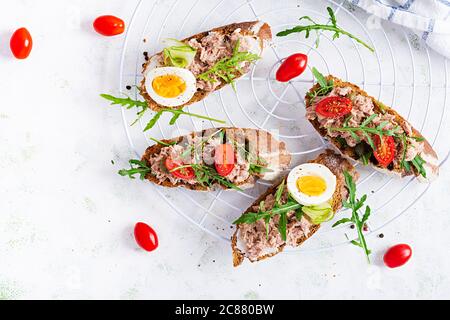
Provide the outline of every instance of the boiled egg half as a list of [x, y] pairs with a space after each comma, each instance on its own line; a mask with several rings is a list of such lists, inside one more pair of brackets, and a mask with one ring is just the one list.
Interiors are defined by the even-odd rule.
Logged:
[[331, 172], [329, 168], [323, 165], [314, 163], [306, 163], [293, 168], [287, 177], [287, 187], [290, 194], [297, 202], [305, 206], [319, 205], [325, 203], [331, 199], [336, 189], [336, 176]]
[[147, 92], [152, 99], [158, 104], [169, 107], [174, 107], [182, 105], [191, 100], [197, 89], [196, 86], [196, 79], [193, 73], [186, 69], [175, 67], [160, 67], [149, 70], [146, 75], [145, 84]]

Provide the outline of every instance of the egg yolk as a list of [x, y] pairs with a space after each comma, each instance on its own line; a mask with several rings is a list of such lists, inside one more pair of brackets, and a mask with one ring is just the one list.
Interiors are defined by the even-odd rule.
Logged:
[[324, 179], [318, 176], [302, 176], [297, 179], [297, 187], [300, 192], [305, 194], [309, 196], [319, 196], [325, 192], [326, 188], [326, 183]]
[[176, 75], [163, 75], [155, 78], [152, 83], [153, 90], [160, 96], [166, 98], [174, 98], [180, 95], [185, 92], [186, 88], [186, 82], [180, 77]]

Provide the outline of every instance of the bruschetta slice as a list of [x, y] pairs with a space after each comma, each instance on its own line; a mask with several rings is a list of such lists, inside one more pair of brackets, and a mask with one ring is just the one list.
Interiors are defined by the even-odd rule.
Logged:
[[406, 120], [393, 109], [385, 105], [369, 95], [357, 86], [351, 83], [343, 81], [331, 75], [324, 77], [318, 71], [313, 70], [318, 81], [306, 95], [306, 116], [316, 130], [345, 156], [358, 161], [365, 165], [369, 165], [382, 172], [401, 177], [415, 175], [423, 182], [430, 182], [438, 176], [438, 157], [429, 142]]
[[[273, 256], [281, 252], [286, 246], [297, 247], [311, 237], [320, 227], [320, 223], [314, 221], [311, 215], [305, 214], [308, 210], [292, 198], [293, 193], [291, 188], [292, 184], [290, 177], [294, 169], [287, 178], [282, 179], [282, 183], [278, 183], [273, 186], [249, 207], [239, 219], [234, 233], [231, 240], [232, 245], [233, 265], [238, 267], [246, 258], [253, 263]], [[334, 189], [330, 193], [331, 198], [325, 203], [329, 206], [330, 218], [342, 207], [343, 200], [347, 199], [349, 193], [345, 184], [344, 171], [348, 172], [355, 182], [359, 176], [350, 161], [330, 150], [327, 150], [309, 163], [318, 166], [321, 172], [328, 172], [335, 177], [329, 184], [333, 184]], [[285, 241], [282, 236], [280, 226], [282, 219], [280, 214], [285, 206], [290, 211], [284, 212], [285, 220], [284, 225]], [[263, 218], [259, 219], [257, 215], [263, 216], [267, 211], [271, 216], [267, 219]], [[293, 188], [298, 186], [296, 180]]]
[[[234, 81], [250, 70], [250, 64], [260, 58], [263, 50], [267, 43], [272, 37], [270, 25], [260, 21], [235, 23], [203, 32], [180, 41], [171, 39], [172, 47], [165, 48], [165, 50], [154, 55], [146, 57], [147, 61], [143, 64], [143, 79], [140, 88], [140, 92], [147, 102], [149, 107], [156, 111], [166, 107], [180, 109], [187, 105], [200, 101], [212, 92], [220, 89], [229, 83], [234, 85]], [[162, 104], [151, 97], [152, 88], [149, 79], [155, 73], [153, 69], [162, 67], [181, 67], [193, 75], [194, 83], [194, 93], [189, 100], [179, 105], [167, 104]], [[191, 54], [191, 58], [183, 59]]]
[[276, 140], [269, 132], [255, 129], [227, 128], [213, 128], [171, 139], [160, 141], [146, 150], [141, 160], [130, 160], [131, 168], [119, 171], [120, 175], [133, 178], [137, 175], [146, 180], [165, 187], [183, 187], [187, 189], [202, 191], [210, 191], [218, 188], [240, 190], [252, 187], [258, 179], [271, 180], [277, 179], [289, 166], [292, 157], [287, 150], [284, 143]]

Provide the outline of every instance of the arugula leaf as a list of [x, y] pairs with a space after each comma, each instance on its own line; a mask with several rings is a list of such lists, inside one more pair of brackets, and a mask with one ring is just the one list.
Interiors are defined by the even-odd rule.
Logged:
[[[170, 125], [174, 125], [181, 115], [184, 115], [197, 118], [211, 121], [223, 124], [227, 122], [222, 120], [212, 118], [198, 114], [187, 112], [185, 112], [180, 109], [174, 109], [164, 108], [159, 110], [147, 124], [145, 128], [144, 127], [144, 132], [149, 130], [154, 127], [161, 117], [163, 113], [172, 113], [173, 115], [169, 123]], [[100, 96], [112, 102], [111, 105], [120, 105], [129, 109], [134, 107], [143, 108], [138, 113], [138, 118], [131, 124], [133, 125], [140, 119], [149, 108], [146, 102], [137, 100], [133, 100], [130, 98], [120, 98], [107, 94], [101, 94]]]
[[358, 241], [352, 239], [351, 243], [362, 248], [364, 251], [368, 261], [370, 264], [370, 260], [369, 256], [371, 252], [368, 248], [363, 232], [364, 224], [366, 223], [370, 216], [371, 211], [369, 206], [366, 206], [364, 215], [361, 218], [359, 211], [364, 205], [364, 204], [367, 199], [367, 195], [363, 195], [360, 200], [356, 198], [356, 185], [353, 180], [352, 176], [346, 171], [344, 171], [345, 183], [347, 188], [349, 192], [348, 200], [343, 202], [343, 206], [346, 208], [351, 209], [352, 213], [351, 218], [344, 218], [336, 222], [333, 226], [335, 227], [341, 224], [351, 222], [355, 224], [358, 235]]
[[141, 107], [145, 109], [149, 108], [148, 107], [147, 103], [143, 101], [135, 100], [131, 99], [130, 97], [124, 98], [115, 97], [111, 95], [107, 94], [100, 94], [101, 97], [107, 100], [111, 101], [111, 105], [120, 105], [124, 107], [126, 107], [126, 109], [130, 109], [134, 107]]
[[171, 141], [173, 142], [167, 143], [165, 142], [152, 137], [149, 137], [149, 139], [155, 142], [160, 145], [167, 146], [172, 146], [176, 144], [178, 142]]
[[[296, 212], [296, 217], [300, 219], [303, 213], [299, 214], [299, 212], [303, 206], [290, 198], [289, 197], [287, 203], [278, 205], [276, 202], [273, 208], [267, 211], [263, 210], [264, 206], [260, 206], [260, 208], [257, 213], [244, 213], [243, 215], [233, 222], [233, 224], [239, 224], [246, 223], [251, 224], [256, 222], [262, 219], [264, 219], [267, 228], [269, 220], [278, 214], [280, 217], [278, 227], [280, 233], [283, 240], [286, 240], [287, 218], [287, 213], [294, 211]], [[266, 234], [268, 232], [266, 229]]]
[[275, 194], [275, 202], [279, 207], [281, 204], [281, 198], [283, 194], [285, 187], [285, 180], [284, 178], [278, 187]]
[[222, 120], [216, 119], [201, 115], [188, 112], [185, 112], [180, 109], [172, 109], [164, 108], [166, 109], [162, 109], [156, 113], [154, 117], [150, 120], [146, 127], [145, 126], [144, 132], [149, 130], [154, 127], [154, 126], [158, 121], [164, 112], [165, 113], [172, 113], [173, 115], [169, 123], [170, 125], [174, 125], [175, 123], [181, 115], [185, 115], [193, 117], [211, 121], [219, 123], [225, 124], [226, 122]]
[[369, 163], [371, 157], [373, 153], [374, 152], [370, 151], [369, 152], [362, 154], [361, 158], [360, 158], [365, 166], [367, 166]]
[[280, 233], [281, 237], [283, 241], [286, 241], [287, 237], [287, 212], [281, 212], [278, 226], [278, 229]]
[[[411, 161], [406, 161], [405, 159], [408, 146], [407, 139], [408, 137], [404, 134], [399, 136], [402, 141], [403, 147], [403, 149], [401, 162], [401, 167], [407, 172], [411, 172], [411, 164], [416, 168], [417, 172], [425, 178], [426, 178], [426, 171], [423, 165], [426, 162], [420, 157], [422, 156], [418, 155]], [[421, 141], [426, 140], [422, 137], [410, 137], [408, 138], [414, 139], [418, 141]]]
[[302, 217], [303, 217], [304, 213], [302, 209], [303, 208], [300, 208], [296, 210], [295, 213], [296, 219], [299, 221], [301, 221]]
[[243, 73], [240, 67], [242, 63], [252, 63], [261, 58], [256, 54], [248, 52], [239, 52], [240, 42], [238, 39], [233, 49], [233, 53], [231, 57], [226, 57], [220, 60], [213, 66], [205, 72], [197, 76], [197, 78], [204, 81], [213, 83], [219, 80], [218, 78], [224, 81], [225, 83], [232, 84], [234, 89], [234, 83], [235, 79]]
[[[316, 31], [321, 30], [334, 32], [333, 36], [333, 40], [337, 39], [341, 34], [346, 36], [354, 40], [370, 50], [371, 52], [375, 51], [373, 47], [349, 32], [337, 26], [336, 16], [331, 7], [326, 7], [331, 21], [331, 25], [327, 24], [318, 24], [312, 20], [309, 16], [304, 16], [299, 19], [300, 21], [305, 20], [312, 22], [308, 25], [299, 25], [293, 28], [282, 31], [277, 33], [277, 36], [286, 36], [293, 33], [298, 33], [305, 32], [308, 39], [311, 31]], [[319, 42], [317, 38], [316, 43], [316, 47], [318, 47]]]
[[256, 164], [250, 164], [249, 171], [250, 174], [260, 174], [268, 172], [272, 172], [274, 170], [270, 169], [269, 169], [262, 165]]
[[334, 88], [334, 84], [333, 80], [327, 81], [326, 77], [322, 74], [314, 67], [312, 69], [313, 76], [316, 78], [318, 84], [319, 84], [320, 88], [311, 92], [308, 92], [307, 95], [311, 100], [313, 100], [318, 96], [326, 95], [327, 94]]
[[426, 178], [426, 171], [424, 167], [423, 166], [424, 162], [425, 164], [426, 162], [420, 155], [416, 155], [416, 156], [411, 162], [414, 166], [419, 174]]
[[368, 165], [373, 152], [372, 150], [367, 150], [364, 143], [360, 143], [355, 146], [355, 152], [358, 156], [360, 161], [361, 160], [362, 161], [364, 165]]
[[212, 184], [217, 183], [226, 187], [232, 189], [239, 191], [243, 190], [237, 186], [233, 183], [224, 177], [220, 176], [214, 168], [205, 165], [197, 164], [186, 165], [192, 168], [194, 171], [197, 180], [200, 184], [205, 185], [211, 186]]
[[375, 112], [374, 114], [373, 114], [367, 118], [362, 122], [361, 126], [364, 127], [371, 123], [374, 119], [375, 118], [378, 116]]
[[250, 212], [244, 214], [232, 223], [235, 224], [252, 224], [256, 222], [261, 219], [264, 219], [268, 214], [269, 213], [264, 214], [260, 213], [261, 212], [255, 213]]
[[402, 135], [395, 133], [399, 130], [398, 126], [392, 129], [388, 130], [384, 130], [385, 124], [381, 123], [377, 128], [367, 126], [373, 121], [377, 114], [373, 114], [362, 122], [362, 124], [357, 127], [348, 126], [348, 122], [341, 127], [327, 127], [328, 131], [348, 132], [358, 143], [360, 140], [356, 133], [358, 132], [364, 135], [368, 143], [374, 151], [376, 147], [371, 136], [372, 135], [377, 135], [381, 137], [384, 136], [391, 136], [395, 138], [402, 139]]
[[327, 10], [331, 20], [332, 25], [336, 27], [337, 26], [337, 22], [335, 14], [331, 7], [327, 7]]
[[322, 88], [328, 86], [328, 83], [324, 75], [319, 72], [314, 66], [312, 69], [312, 72], [314, 76], [317, 80], [317, 81]]
[[348, 218], [344, 218], [336, 222], [332, 225], [332, 227], [336, 227], [337, 226], [345, 223], [349, 223], [353, 221], [352, 220]]
[[131, 179], [135, 179], [134, 175], [139, 174], [141, 180], [145, 180], [146, 175], [150, 172], [151, 172], [151, 168], [143, 161], [132, 159], [133, 160], [129, 160], [129, 163], [131, 168], [127, 170], [128, 169], [123, 169], [118, 171], [118, 174], [122, 176], [127, 176]]

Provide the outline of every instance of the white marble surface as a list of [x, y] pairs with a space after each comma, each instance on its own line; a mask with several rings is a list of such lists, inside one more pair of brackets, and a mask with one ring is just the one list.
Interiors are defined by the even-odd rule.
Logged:
[[[119, 110], [107, 107], [97, 95], [101, 92], [110, 92], [117, 87], [118, 68], [123, 37], [103, 38], [93, 33], [89, 24], [97, 15], [108, 13], [119, 15], [128, 21], [137, 1], [102, 1], [74, 0], [69, 2], [53, 0], [32, 1], [24, 0], [9, 1], [1, 0], [0, 29], [0, 79], [1, 89], [0, 120], [0, 299], [49, 298], [53, 299], [86, 298], [139, 299], [166, 298], [211, 298], [276, 299], [343, 298], [348, 299], [371, 298], [450, 298], [450, 226], [448, 198], [450, 178], [448, 164], [442, 168], [441, 177], [432, 185], [427, 194], [404, 215], [383, 230], [384, 238], [369, 237], [376, 261], [369, 267], [359, 250], [352, 246], [312, 253], [289, 253], [256, 265], [247, 264], [237, 269], [232, 268], [229, 246], [195, 228], [177, 215], [145, 183], [132, 183], [114, 173], [132, 155], [125, 137]], [[7, 45], [12, 30], [27, 25], [34, 37], [35, 45], [31, 57], [23, 62], [12, 59]], [[141, 220], [151, 224], [159, 233], [160, 245], [157, 251], [149, 254], [137, 249], [132, 236], [133, 223]], [[388, 246], [403, 242], [409, 243], [414, 249], [413, 259], [403, 268], [390, 270], [382, 266], [380, 256]]]

